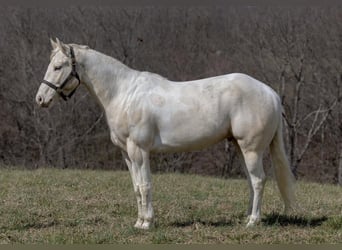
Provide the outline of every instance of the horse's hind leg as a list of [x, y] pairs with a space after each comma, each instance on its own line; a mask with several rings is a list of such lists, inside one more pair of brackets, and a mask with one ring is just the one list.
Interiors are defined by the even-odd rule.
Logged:
[[240, 160], [242, 165], [243, 165], [243, 169], [246, 175], [250, 192], [250, 194], [248, 206], [246, 215], [247, 217], [247, 222], [248, 222], [251, 215], [253, 206], [254, 192], [253, 187], [251, 181], [250, 175], [249, 174], [244, 160], [244, 156], [237, 142], [238, 141], [233, 140], [233, 142], [236, 147], [239, 159]]
[[253, 191], [253, 198], [252, 207], [248, 222], [247, 227], [253, 226], [259, 222], [261, 218], [261, 207], [263, 191], [266, 178], [263, 167], [262, 162], [263, 152], [260, 152], [252, 150], [245, 150], [241, 147], [241, 143], [239, 143], [245, 162], [248, 176], [249, 176], [251, 184]]

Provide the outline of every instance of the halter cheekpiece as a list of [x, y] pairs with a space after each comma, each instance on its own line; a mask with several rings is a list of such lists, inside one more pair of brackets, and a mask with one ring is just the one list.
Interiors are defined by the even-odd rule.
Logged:
[[[48, 81], [43, 79], [43, 81], [42, 82], [47, 85], [51, 88], [53, 89], [66, 101], [71, 98], [80, 84], [81, 82], [78, 74], [76, 71], [76, 61], [74, 52], [73, 47], [70, 46], [70, 56], [72, 63], [72, 70], [69, 75], [60, 86], [56, 86], [56, 85]], [[64, 86], [74, 77], [78, 80], [78, 85], [67, 95], [64, 94], [63, 91]]]

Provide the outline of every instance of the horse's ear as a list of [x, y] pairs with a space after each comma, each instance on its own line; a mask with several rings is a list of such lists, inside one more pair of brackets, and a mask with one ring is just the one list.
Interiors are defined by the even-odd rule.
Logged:
[[53, 49], [57, 48], [57, 43], [54, 41], [52, 40], [54, 39], [50, 38], [50, 42]]
[[63, 54], [66, 54], [64, 55], [68, 56], [69, 47], [58, 39], [59, 38], [56, 38], [57, 46], [59, 47]]

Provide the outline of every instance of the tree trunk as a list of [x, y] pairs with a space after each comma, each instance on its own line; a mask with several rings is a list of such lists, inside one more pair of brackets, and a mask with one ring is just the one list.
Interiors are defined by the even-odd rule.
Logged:
[[342, 185], [342, 144], [340, 147], [339, 161], [338, 170], [338, 183], [341, 187]]

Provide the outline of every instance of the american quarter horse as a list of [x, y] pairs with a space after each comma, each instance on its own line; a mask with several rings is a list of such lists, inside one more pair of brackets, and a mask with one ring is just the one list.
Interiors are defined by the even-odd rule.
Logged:
[[97, 100], [105, 112], [112, 142], [120, 148], [131, 175], [138, 206], [138, 217], [135, 228], [149, 229], [153, 223], [152, 191], [149, 153], [160, 152], [173, 152], [197, 150], [211, 145], [227, 138], [235, 143], [243, 158], [250, 190], [250, 197], [247, 215], [247, 226], [252, 226], [260, 221], [262, 196], [266, 177], [262, 165], [263, 152], [269, 147], [275, 170], [276, 181], [285, 205], [285, 211], [295, 207], [295, 200], [293, 188], [293, 179], [284, 149], [282, 130], [282, 107], [279, 97], [271, 88], [259, 81], [245, 74], [235, 73], [187, 82], [174, 82], [153, 73], [133, 70], [115, 59], [82, 45], [65, 44], [58, 40], [51, 40], [52, 51], [47, 71], [36, 95], [36, 102], [42, 107], [47, 107], [54, 101], [60, 97], [66, 100], [71, 97], [80, 84], [84, 85]]

